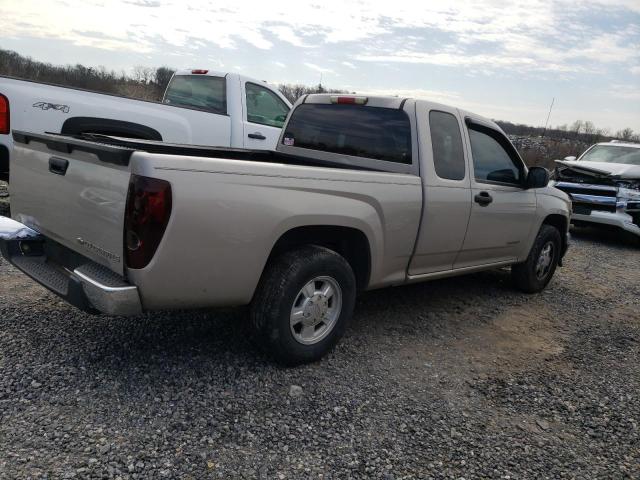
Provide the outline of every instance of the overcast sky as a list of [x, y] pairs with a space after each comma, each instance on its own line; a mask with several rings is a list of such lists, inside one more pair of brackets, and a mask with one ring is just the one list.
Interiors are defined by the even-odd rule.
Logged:
[[103, 65], [110, 69], [130, 71], [136, 65], [210, 69], [239, 72], [272, 82], [315, 84], [322, 78], [324, 86], [358, 91], [422, 97], [462, 107], [493, 118], [542, 126], [553, 96], [556, 100], [550, 123], [556, 125], [582, 119], [615, 130], [628, 126], [640, 132], [640, 0], [524, 1], [462, 1], [450, 2], [389, 0], [353, 2], [346, 0], [247, 1], [155, 0], [0, 0], [0, 48], [10, 49], [38, 60], [59, 64]]

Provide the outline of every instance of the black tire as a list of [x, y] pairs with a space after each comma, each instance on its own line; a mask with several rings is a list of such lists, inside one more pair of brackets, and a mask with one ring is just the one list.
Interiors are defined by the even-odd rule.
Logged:
[[[344, 333], [352, 315], [355, 303], [356, 289], [355, 276], [348, 262], [341, 256], [333, 251], [323, 247], [308, 245], [283, 254], [270, 261], [262, 277], [250, 308], [250, 326], [254, 341], [261, 346], [280, 363], [291, 366], [317, 361], [332, 349]], [[290, 322], [291, 311], [303, 288], [317, 277], [328, 277], [336, 282], [340, 290], [342, 307], [332, 327], [324, 337], [316, 343], [307, 345], [300, 343], [294, 336]]]
[[[536, 293], [542, 291], [547, 285], [553, 276], [560, 258], [562, 245], [560, 233], [557, 228], [543, 223], [536, 238], [529, 254], [525, 262], [511, 266], [511, 271], [513, 282], [518, 289], [526, 293]], [[536, 272], [537, 263], [543, 249], [551, 243], [553, 255], [551, 259], [551, 264], [541, 277]]]

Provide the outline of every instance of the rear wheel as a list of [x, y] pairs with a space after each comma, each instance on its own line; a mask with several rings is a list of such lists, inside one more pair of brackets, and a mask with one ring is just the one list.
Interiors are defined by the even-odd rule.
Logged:
[[254, 339], [282, 364], [293, 365], [315, 361], [331, 350], [343, 334], [351, 317], [355, 302], [356, 283], [354, 273], [345, 259], [331, 250], [316, 246], [305, 246], [277, 257], [267, 267], [251, 305], [250, 322]]
[[513, 265], [511, 269], [513, 281], [517, 288], [527, 293], [535, 293], [544, 289], [551, 279], [556, 269], [560, 258], [562, 246], [560, 232], [554, 227], [546, 224], [541, 227], [526, 261], [519, 264]]

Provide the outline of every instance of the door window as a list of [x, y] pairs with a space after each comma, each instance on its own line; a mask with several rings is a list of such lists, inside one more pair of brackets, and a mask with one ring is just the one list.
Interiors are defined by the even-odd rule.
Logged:
[[472, 124], [469, 127], [469, 133], [473, 160], [475, 180], [479, 182], [515, 185], [520, 186], [523, 180], [524, 167], [513, 147], [503, 135], [496, 131], [488, 128]]
[[247, 120], [252, 123], [260, 124], [280, 128], [282, 128], [289, 110], [289, 108], [277, 95], [268, 89], [256, 84], [250, 83], [246, 83], [245, 90], [246, 90]]
[[462, 180], [465, 176], [465, 163], [462, 140], [458, 122], [454, 115], [445, 112], [437, 111], [431, 111], [429, 115], [434, 164], [436, 173], [441, 179]]

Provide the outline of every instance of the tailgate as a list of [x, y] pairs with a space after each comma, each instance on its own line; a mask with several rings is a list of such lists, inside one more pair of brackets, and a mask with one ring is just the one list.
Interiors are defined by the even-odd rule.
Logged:
[[133, 150], [55, 135], [42, 135], [14, 131], [14, 151], [11, 164], [10, 175], [11, 212], [13, 218], [50, 238], [122, 275], [123, 271], [124, 217], [130, 175], [129, 159]]

